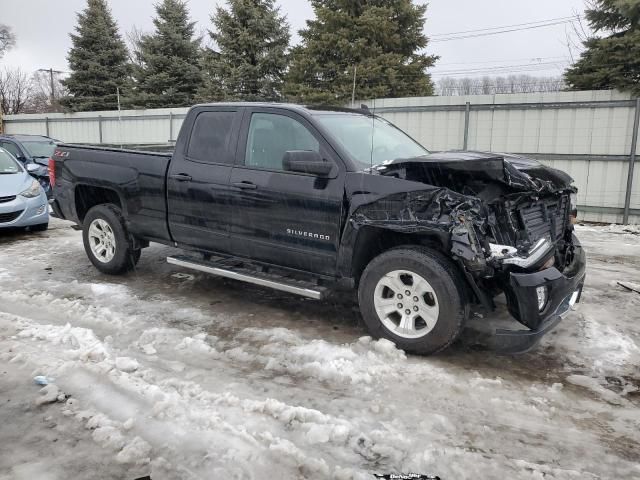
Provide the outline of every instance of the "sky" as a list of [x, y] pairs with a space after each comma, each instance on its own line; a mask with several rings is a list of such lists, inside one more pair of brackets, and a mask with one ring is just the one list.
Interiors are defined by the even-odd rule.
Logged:
[[[441, 57], [431, 71], [435, 80], [444, 76], [475, 76], [522, 73], [544, 76], [560, 75], [569, 62], [570, 54], [567, 45], [567, 34], [575, 38], [573, 30], [568, 23], [495, 35], [443, 41], [448, 33], [507, 26], [560, 18], [583, 13], [585, 0], [430, 0], [424, 32], [433, 38], [426, 51]], [[27, 71], [48, 68], [64, 71], [68, 70], [66, 55], [71, 43], [69, 36], [76, 22], [76, 13], [84, 8], [87, 0], [0, 0], [0, 22], [12, 27], [17, 36], [17, 46], [0, 60], [0, 66], [20, 67]], [[154, 0], [108, 0], [123, 35], [135, 26], [145, 31], [153, 30]], [[305, 26], [305, 21], [314, 15], [308, 0], [276, 0], [282, 12], [286, 14], [292, 30], [294, 44], [300, 40], [296, 32]], [[210, 26], [210, 16], [217, 4], [225, 4], [223, 0], [188, 0], [191, 16], [198, 24], [198, 30], [204, 33]]]

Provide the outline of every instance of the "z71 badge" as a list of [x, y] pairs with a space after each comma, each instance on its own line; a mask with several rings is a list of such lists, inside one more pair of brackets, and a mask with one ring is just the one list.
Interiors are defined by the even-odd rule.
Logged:
[[287, 229], [286, 231], [288, 235], [312, 239], [316, 239], [326, 241], [330, 241], [331, 239], [329, 235], [326, 235], [297, 230], [291, 229]]

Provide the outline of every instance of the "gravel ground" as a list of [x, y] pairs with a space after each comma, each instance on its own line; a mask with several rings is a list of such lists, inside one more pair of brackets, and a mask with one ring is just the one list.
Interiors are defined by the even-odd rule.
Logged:
[[[269, 478], [368, 479], [375, 473], [419, 472], [449, 479], [640, 479], [640, 293], [640, 246], [640, 232], [619, 227], [578, 227], [578, 233], [589, 255], [588, 279], [579, 311], [573, 313], [532, 352], [519, 356], [500, 356], [486, 346], [483, 333], [506, 320], [504, 308], [490, 318], [473, 318], [458, 344], [437, 357], [407, 356], [388, 342], [371, 340], [359, 322], [356, 307], [350, 297], [319, 303], [169, 266], [164, 259], [172, 250], [158, 245], [146, 250], [136, 271], [124, 277], [108, 277], [94, 270], [84, 254], [80, 233], [71, 229], [69, 223], [55, 220], [47, 233], [0, 232], [0, 479], [134, 479], [148, 475], [155, 479]], [[47, 375], [53, 383], [43, 391], [32, 381], [35, 375]]]

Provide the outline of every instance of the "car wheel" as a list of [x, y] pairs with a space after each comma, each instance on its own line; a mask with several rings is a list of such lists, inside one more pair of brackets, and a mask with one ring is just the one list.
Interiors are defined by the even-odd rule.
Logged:
[[114, 275], [126, 273], [134, 268], [141, 256], [141, 250], [133, 248], [133, 240], [126, 227], [125, 221], [120, 209], [114, 205], [106, 204], [92, 207], [83, 220], [83, 239], [85, 250], [92, 264], [103, 273]]
[[388, 251], [373, 259], [366, 268], [361, 277], [358, 293], [361, 314], [370, 333], [376, 338], [386, 338], [408, 353], [429, 354], [437, 353], [451, 345], [459, 335], [469, 314], [469, 303], [466, 296], [466, 285], [455, 265], [445, 257], [430, 249], [418, 247], [399, 247]]
[[36, 232], [40, 232], [47, 231], [49, 226], [48, 222], [46, 223], [44, 223], [36, 225], [29, 227], [31, 231]]

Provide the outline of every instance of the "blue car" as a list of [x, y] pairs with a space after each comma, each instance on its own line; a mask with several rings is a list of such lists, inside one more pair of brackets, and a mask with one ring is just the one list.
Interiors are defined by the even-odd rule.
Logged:
[[47, 195], [39, 182], [29, 172], [37, 170], [37, 165], [30, 164], [24, 166], [6, 150], [0, 148], [0, 229], [29, 227], [31, 231], [43, 231], [48, 229], [49, 215]]
[[30, 174], [39, 181], [47, 194], [48, 198], [51, 198], [51, 188], [48, 173], [48, 162], [52, 155], [59, 141], [45, 136], [31, 135], [7, 134], [0, 136], [0, 148], [5, 149], [17, 159], [25, 167], [31, 164], [36, 164], [39, 168], [30, 167]]

